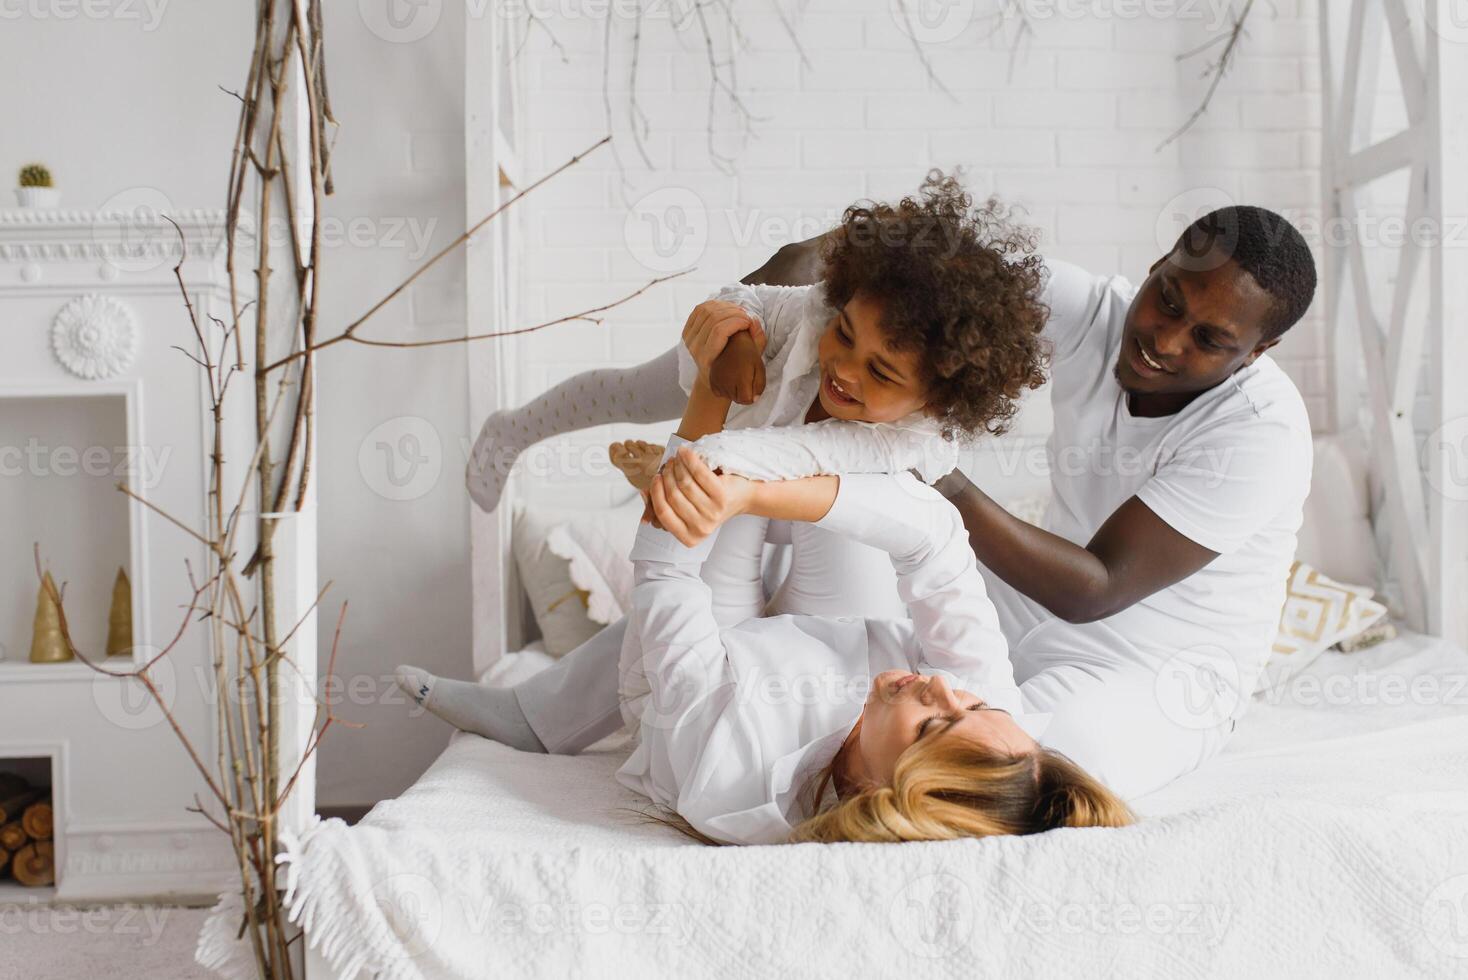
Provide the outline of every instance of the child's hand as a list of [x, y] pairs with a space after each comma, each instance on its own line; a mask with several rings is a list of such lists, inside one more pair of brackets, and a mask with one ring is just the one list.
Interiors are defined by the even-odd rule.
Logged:
[[730, 337], [724, 349], [714, 360], [709, 373], [709, 387], [714, 394], [722, 398], [727, 398], [739, 404], [752, 404], [764, 391], [766, 380], [763, 356], [752, 334], [748, 331], [737, 333]]
[[659, 525], [688, 547], [695, 545], [732, 517], [745, 513], [753, 496], [753, 482], [740, 476], [715, 474], [690, 447], [684, 446], [669, 460], [653, 483], [649, 493], [650, 505]]
[[[725, 394], [714, 389], [711, 376], [714, 362], [725, 350], [731, 337], [746, 332], [753, 340], [756, 354], [761, 356], [765, 343], [765, 335], [759, 320], [737, 304], [716, 300], [709, 300], [696, 306], [688, 318], [683, 331], [683, 341], [698, 368], [700, 382], [723, 397], [733, 397], [734, 393], [749, 394], [752, 390], [752, 379], [740, 392], [737, 381], [733, 386], [737, 391]], [[727, 379], [721, 379], [721, 387], [729, 388]], [[762, 388], [763, 364], [760, 360], [760, 371]]]

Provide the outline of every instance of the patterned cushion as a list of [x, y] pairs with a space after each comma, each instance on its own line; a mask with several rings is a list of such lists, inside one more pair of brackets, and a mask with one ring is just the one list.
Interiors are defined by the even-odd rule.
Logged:
[[1387, 613], [1386, 607], [1373, 599], [1372, 589], [1336, 582], [1304, 562], [1297, 561], [1292, 565], [1278, 632], [1263, 673], [1256, 687], [1256, 692], [1272, 689], [1299, 673], [1324, 651], [1339, 642], [1355, 636], [1374, 624]]

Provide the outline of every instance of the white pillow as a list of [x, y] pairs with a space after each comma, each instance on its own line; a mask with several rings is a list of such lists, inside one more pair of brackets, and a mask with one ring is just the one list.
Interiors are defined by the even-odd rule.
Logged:
[[1304, 508], [1302, 525], [1297, 537], [1297, 558], [1339, 581], [1377, 585], [1380, 579], [1377, 556], [1370, 516], [1371, 506], [1365, 451], [1359, 440], [1330, 435], [1315, 437], [1311, 491]]
[[1304, 669], [1328, 648], [1361, 633], [1386, 615], [1386, 606], [1373, 600], [1372, 589], [1337, 582], [1304, 562], [1296, 561], [1292, 566], [1278, 632], [1264, 669], [1255, 687], [1255, 693], [1265, 692], [1281, 685]]
[[[630, 564], [627, 560], [642, 505], [636, 496], [615, 508], [581, 511], [517, 504], [513, 521], [512, 549], [521, 581], [537, 621], [547, 655], [560, 657], [578, 646], [620, 615], [626, 598], [614, 603], [620, 579], [615, 569], [619, 562], [626, 567], [626, 579], [630, 591]], [[590, 616], [594, 598], [598, 619]], [[579, 569], [573, 579], [573, 562]]]
[[550, 552], [567, 561], [571, 582], [586, 595], [586, 613], [593, 624], [608, 625], [622, 618], [628, 608], [633, 581], [632, 564], [628, 557], [633, 546], [643, 508], [642, 499], [638, 496], [608, 511], [595, 512], [566, 521], [551, 528], [547, 540]]

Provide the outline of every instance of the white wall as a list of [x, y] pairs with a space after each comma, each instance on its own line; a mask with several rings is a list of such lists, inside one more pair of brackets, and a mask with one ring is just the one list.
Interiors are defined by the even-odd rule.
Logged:
[[[706, 148], [707, 59], [695, 20], [675, 28], [667, 17], [643, 21], [639, 100], [652, 125], [648, 148], [657, 170], [648, 172], [629, 138], [626, 94], [612, 96], [617, 155], [604, 151], [537, 193], [531, 202], [526, 318], [532, 322], [625, 292], [682, 261], [698, 271], [609, 314], [606, 326], [570, 325], [534, 335], [522, 347], [523, 395], [594, 363], [641, 361], [673, 344], [688, 309], [716, 286], [759, 266], [778, 244], [827, 228], [858, 197], [888, 198], [915, 190], [927, 168], [963, 166], [975, 195], [994, 193], [1026, 207], [1048, 254], [1138, 280], [1189, 220], [1218, 203], [1249, 202], [1297, 215], [1318, 215], [1319, 104], [1313, 0], [1258, 4], [1237, 64], [1196, 129], [1161, 151], [1155, 149], [1200, 101], [1202, 58], [1179, 63], [1174, 56], [1215, 35], [1221, 3], [1068, 0], [1030, 4], [1032, 31], [1009, 66], [1013, 21], [995, 31], [991, 2], [941, 4], [907, 0], [913, 14], [930, 13], [928, 37], [958, 35], [922, 46], [947, 95], [929, 79], [887, 0], [812, 0], [794, 23], [809, 63], [803, 61], [768, 5], [735, 5], [749, 47], [736, 58], [747, 105], [760, 120], [732, 175], [719, 171]], [[556, 166], [605, 131], [600, 54], [605, 21], [583, 12], [602, 5], [531, 4], [566, 51], [565, 61], [539, 30], [528, 48], [530, 174]], [[1318, 319], [1314, 312], [1277, 351], [1319, 418], [1325, 389]], [[572, 502], [585, 499], [586, 481], [525, 476], [523, 493]], [[632, 20], [623, 16], [613, 23], [613, 84], [625, 90]], [[647, 245], [646, 221], [654, 221], [668, 251], [680, 225], [708, 232], [689, 236], [667, 264]], [[567, 442], [592, 448], [619, 434], [604, 429]], [[738, 144], [731, 127], [720, 123], [715, 134], [722, 152]]]
[[[1121, 16], [1164, 4], [1056, 2], [1064, 16], [1036, 20], [1008, 78], [1008, 37], [984, 38], [989, 0], [975, 0], [976, 19], [956, 39], [924, 46], [951, 99], [927, 78], [884, 0], [810, 0], [796, 25], [810, 64], [804, 65], [768, 5], [735, 4], [750, 45], [737, 62], [757, 131], [729, 175], [710, 162], [705, 129], [706, 65], [697, 28], [647, 20], [639, 77], [655, 171], [642, 167], [625, 131], [625, 102], [613, 95], [622, 172], [606, 149], [532, 196], [524, 255], [526, 321], [599, 303], [668, 270], [626, 230], [652, 218], [667, 236], [675, 202], [708, 231], [694, 274], [610, 313], [604, 326], [566, 325], [526, 339], [514, 374], [522, 397], [588, 365], [637, 362], [670, 346], [688, 309], [716, 285], [758, 266], [779, 243], [825, 228], [856, 197], [886, 197], [915, 188], [928, 166], [966, 165], [972, 188], [1025, 202], [1051, 254], [1137, 278], [1179, 227], [1172, 213], [1216, 188], [1233, 200], [1317, 212], [1318, 101], [1311, 0], [1260, 3], [1240, 61], [1199, 128], [1159, 154], [1153, 148], [1196, 104], [1200, 63], [1173, 57], [1207, 36], [1218, 2], [1176, 2], [1199, 20]], [[438, 721], [408, 718], [385, 678], [402, 659], [464, 677], [470, 666], [464, 447], [480, 421], [467, 419], [461, 350], [408, 352], [336, 348], [320, 361], [321, 578], [352, 603], [338, 669], [348, 685], [341, 714], [369, 727], [332, 732], [321, 752], [320, 802], [370, 802], [406, 787], [447, 741]], [[0, 178], [34, 157], [52, 163], [70, 206], [96, 207], [133, 188], [155, 188], [180, 207], [220, 206], [236, 107], [216, 86], [237, 87], [246, 67], [250, 4], [164, 4], [158, 17], [57, 20], [58, 0], [45, 18], [5, 10], [0, 55], [11, 78], [39, 80], [0, 104]], [[329, 75], [340, 130], [335, 159], [337, 194], [326, 207], [339, 232], [325, 261], [327, 327], [359, 314], [423, 255], [462, 230], [462, 18], [492, 14], [495, 5], [421, 4], [410, 29], [384, 28], [373, 4], [327, 5]], [[564, 62], [537, 29], [522, 52], [529, 132], [523, 171], [534, 177], [603, 135], [600, 2], [534, 4], [567, 53]], [[451, 262], [385, 310], [371, 335], [423, 338], [462, 331], [463, 261]], [[1320, 337], [1313, 317], [1283, 344], [1280, 355], [1315, 409], [1324, 393]], [[607, 498], [614, 483], [594, 477], [522, 480], [522, 493], [582, 503]], [[625, 87], [628, 18], [614, 25], [613, 87]], [[323, 662], [336, 607], [321, 615]], [[735, 153], [724, 124], [715, 137]], [[604, 445], [607, 431], [578, 441]], [[651, 190], [684, 189], [645, 201]]]
[[[361, 730], [334, 729], [321, 748], [318, 801], [323, 804], [370, 802], [404, 789], [447, 742], [448, 729], [435, 719], [411, 719], [389, 679], [394, 664], [410, 659], [446, 673], [468, 672], [467, 500], [461, 489], [467, 414], [462, 354], [456, 347], [414, 352], [336, 347], [319, 362], [320, 577], [335, 582], [320, 619], [323, 666], [341, 598], [352, 600], [339, 661], [341, 717], [367, 724]], [[142, 4], [93, 5], [103, 17], [85, 17], [75, 4], [0, 5], [0, 59], [16, 92], [0, 102], [0, 190], [8, 199], [18, 166], [36, 159], [50, 164], [67, 207], [96, 208], [109, 204], [170, 203], [177, 208], [222, 207], [238, 103], [221, 90], [242, 86], [252, 35], [252, 4], [154, 2], [156, 17]], [[463, 230], [462, 9], [446, 3], [428, 36], [407, 44], [376, 20], [370, 29], [357, 4], [326, 5], [330, 82], [340, 133], [335, 148], [336, 195], [328, 200], [323, 331], [345, 324]], [[381, 313], [368, 335], [422, 338], [462, 332], [463, 261], [449, 261]], [[404, 487], [392, 484], [378, 441], [397, 448], [402, 426], [427, 426], [442, 448]], [[180, 357], [179, 385], [195, 381]], [[180, 344], [188, 330], [180, 308]], [[398, 453], [398, 477], [408, 473]]]

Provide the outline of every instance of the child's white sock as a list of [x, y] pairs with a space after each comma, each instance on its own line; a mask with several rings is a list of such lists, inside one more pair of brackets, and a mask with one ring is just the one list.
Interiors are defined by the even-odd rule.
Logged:
[[608, 423], [622, 422], [645, 423], [679, 418], [688, 398], [678, 383], [678, 348], [674, 348], [646, 363], [628, 368], [595, 369], [575, 376], [518, 408], [492, 413], [484, 423], [473, 448], [465, 477], [472, 500], [487, 513], [497, 508], [505, 482], [516, 459], [526, 449], [551, 436]]
[[528, 723], [512, 689], [491, 687], [477, 683], [441, 678], [412, 665], [400, 665], [396, 670], [396, 682], [406, 693], [427, 710], [458, 728], [527, 752], [545, 753], [546, 749]]

